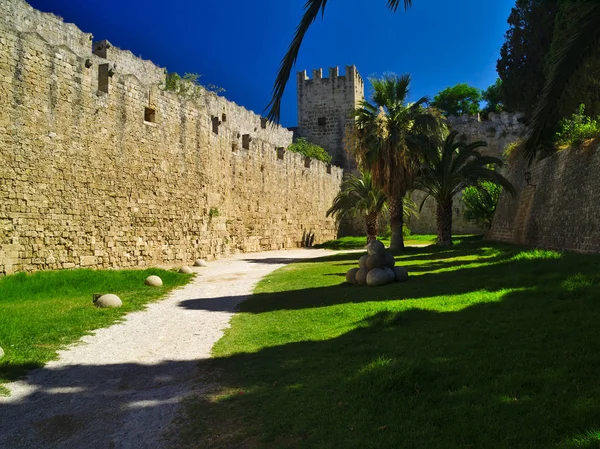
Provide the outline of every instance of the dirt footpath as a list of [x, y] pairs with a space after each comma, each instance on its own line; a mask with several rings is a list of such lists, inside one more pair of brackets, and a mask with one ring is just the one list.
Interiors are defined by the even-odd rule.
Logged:
[[319, 257], [335, 253], [327, 250], [293, 250], [243, 254], [213, 262], [206, 268], [193, 269], [200, 274], [188, 285], [171, 293], [166, 299], [149, 305], [145, 311], [129, 314], [123, 322], [98, 331], [59, 353], [59, 359], [33, 372], [25, 380], [6, 385], [11, 391], [11, 397], [0, 397], [0, 449], [35, 448], [161, 448], [160, 438], [174, 417], [179, 401], [190, 392], [198, 360], [210, 358], [210, 350], [228, 325], [237, 305], [249, 296], [258, 280], [267, 274], [295, 260]]

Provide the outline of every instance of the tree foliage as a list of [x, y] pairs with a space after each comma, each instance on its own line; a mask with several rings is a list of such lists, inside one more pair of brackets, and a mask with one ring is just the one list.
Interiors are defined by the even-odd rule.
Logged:
[[326, 163], [331, 163], [332, 157], [325, 149], [317, 145], [310, 142], [305, 138], [299, 138], [293, 144], [288, 147], [288, 150], [294, 152], [299, 153], [305, 156], [322, 161]]
[[497, 63], [497, 70], [502, 83], [501, 94], [506, 110], [523, 112], [527, 114], [532, 112], [538, 99], [545, 82], [545, 74], [548, 56], [551, 47], [557, 10], [557, 2], [542, 0], [517, 0], [515, 6], [512, 10], [508, 19], [509, 28], [505, 36], [505, 41], [500, 51], [500, 57]]
[[502, 187], [489, 181], [480, 181], [477, 185], [467, 186], [463, 191], [462, 196], [462, 200], [465, 206], [465, 218], [487, 228], [491, 228], [492, 222], [494, 217]]
[[482, 94], [481, 90], [469, 85], [465, 83], [459, 83], [454, 86], [446, 88], [438, 93], [434, 98], [432, 106], [436, 107], [442, 111], [446, 115], [450, 115], [459, 116], [464, 114], [473, 115], [479, 113], [479, 104], [482, 99]]
[[490, 85], [487, 89], [482, 92], [482, 99], [486, 102], [486, 106], [483, 110], [484, 113], [488, 113], [492, 112], [497, 113], [504, 111], [504, 104], [502, 100], [502, 81], [499, 77], [494, 84]]
[[387, 199], [383, 191], [376, 187], [373, 183], [372, 177], [367, 171], [357, 176], [349, 173], [345, 175], [341, 186], [341, 190], [334, 199], [333, 204], [326, 214], [326, 216], [335, 215], [338, 220], [348, 216], [360, 216], [364, 217], [367, 231], [367, 242], [377, 238], [378, 222], [380, 215], [388, 210]]
[[437, 224], [438, 244], [443, 246], [452, 245], [452, 209], [453, 197], [468, 186], [477, 185], [482, 181], [488, 181], [502, 186], [514, 195], [514, 189], [509, 181], [492, 167], [502, 166], [502, 160], [498, 158], [480, 154], [477, 149], [483, 146], [488, 146], [486, 142], [479, 141], [470, 143], [456, 141], [457, 132], [453, 131], [447, 137], [441, 146], [432, 141], [426, 142], [422, 145], [423, 153], [423, 163], [414, 187], [426, 193], [423, 203], [430, 196], [435, 199], [437, 207]]
[[372, 175], [374, 184], [385, 192], [389, 200], [390, 218], [392, 234], [390, 248], [399, 249], [404, 247], [402, 234], [403, 214], [403, 202], [407, 192], [413, 186], [421, 158], [420, 149], [417, 144], [416, 136], [425, 135], [432, 138], [437, 135], [441, 137], [441, 131], [444, 127], [442, 118], [436, 111], [426, 107], [427, 99], [425, 96], [414, 103], [406, 103], [410, 82], [410, 75], [400, 75], [388, 74], [383, 77], [370, 79], [373, 89], [371, 102], [365, 100], [355, 112], [356, 122], [353, 145], [358, 166], [364, 171], [369, 171]]

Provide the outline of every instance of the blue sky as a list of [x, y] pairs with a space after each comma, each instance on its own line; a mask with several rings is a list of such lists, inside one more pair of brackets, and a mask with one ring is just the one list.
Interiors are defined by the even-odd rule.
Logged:
[[[172, 71], [202, 73], [202, 82], [215, 84], [225, 89], [225, 97], [261, 114], [268, 103], [277, 69], [303, 11], [304, 0], [159, 0], [105, 0], [98, 2], [75, 0], [29, 0], [32, 6], [43, 11], [52, 12], [75, 24], [84, 31], [93, 33], [95, 40], [107, 39], [117, 46], [126, 49]], [[506, 20], [515, 0], [413, 0], [413, 9], [392, 14], [385, 6], [386, 0], [329, 0], [324, 19], [317, 21], [309, 32], [300, 53], [296, 70], [331, 67], [355, 64], [364, 78], [386, 72], [410, 73], [412, 77], [411, 100], [426, 95], [431, 97], [444, 88], [462, 81], [483, 89], [493, 83], [497, 77], [495, 65], [507, 26]], [[296, 125], [296, 89], [294, 73], [287, 87], [282, 109], [282, 124], [289, 127]]]

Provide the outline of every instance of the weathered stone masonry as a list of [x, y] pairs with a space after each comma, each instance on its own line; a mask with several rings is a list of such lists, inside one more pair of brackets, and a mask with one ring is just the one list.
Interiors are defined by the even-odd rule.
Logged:
[[79, 267], [129, 267], [179, 264], [200, 257], [215, 257], [232, 252], [298, 247], [311, 234], [316, 242], [336, 237], [335, 222], [324, 216], [340, 186], [342, 170], [316, 161], [306, 161], [300, 155], [283, 151], [291, 142], [291, 132], [272, 126], [253, 113], [212, 94], [191, 102], [158, 88], [166, 73], [161, 69], [105, 42], [92, 44], [92, 36], [50, 14], [41, 13], [20, 0], [0, 1], [0, 239], [0, 273]]
[[[586, 252], [600, 252], [600, 203], [597, 198], [600, 187], [600, 147], [584, 151], [574, 150], [562, 151], [529, 166], [524, 160], [518, 158], [510, 165], [507, 175], [517, 190], [517, 194], [514, 198], [507, 194], [501, 196], [489, 237], [493, 240], [548, 248]], [[529, 185], [524, 176], [528, 170], [531, 174]]]

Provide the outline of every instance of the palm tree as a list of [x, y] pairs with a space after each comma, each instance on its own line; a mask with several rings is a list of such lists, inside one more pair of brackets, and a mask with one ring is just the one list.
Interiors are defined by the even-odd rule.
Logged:
[[510, 182], [493, 168], [502, 166], [502, 160], [495, 157], [481, 155], [476, 148], [487, 146], [487, 142], [477, 141], [469, 144], [455, 141], [457, 132], [451, 132], [441, 146], [434, 143], [422, 144], [423, 158], [423, 164], [420, 170], [415, 184], [415, 188], [427, 194], [421, 205], [421, 209], [427, 197], [432, 196], [437, 204], [437, 232], [438, 244], [442, 246], [448, 246], [452, 244], [452, 211], [453, 197], [468, 186], [479, 186], [481, 181], [488, 181], [500, 185], [513, 195], [515, 191]]
[[559, 118], [556, 113], [557, 106], [560, 100], [561, 95], [567, 84], [586, 56], [597, 50], [600, 36], [600, 1], [583, 1], [579, 0], [582, 9], [578, 19], [572, 23], [570, 29], [562, 40], [559, 49], [550, 61], [548, 75], [541, 95], [532, 117], [529, 136], [526, 140], [524, 148], [524, 155], [531, 163], [538, 154], [541, 144], [554, 133], [554, 128]]
[[327, 216], [335, 215], [338, 221], [345, 217], [362, 215], [364, 216], [367, 233], [367, 243], [377, 238], [379, 216], [387, 210], [387, 199], [383, 191], [374, 186], [371, 175], [366, 171], [358, 176], [349, 173], [345, 175], [341, 187], [341, 191], [334, 199], [333, 205], [326, 213]]
[[404, 245], [402, 232], [403, 220], [403, 204], [407, 191], [412, 188], [421, 157], [419, 149], [411, 137], [423, 133], [433, 138], [443, 127], [443, 117], [432, 110], [424, 107], [428, 100], [424, 97], [411, 104], [406, 103], [410, 81], [410, 75], [399, 76], [389, 74], [380, 79], [370, 79], [374, 91], [371, 103], [363, 101], [360, 108], [355, 111], [356, 121], [352, 144], [359, 168], [372, 174], [374, 185], [383, 190], [388, 198], [389, 204], [391, 231], [392, 231], [390, 249], [403, 249]]
[[[275, 123], [279, 123], [281, 102], [285, 88], [290, 76], [292, 68], [295, 65], [302, 42], [309, 28], [319, 15], [323, 15], [328, 0], [307, 0], [304, 7], [305, 11], [303, 16], [297, 28], [293, 39], [284, 57], [281, 62], [273, 89], [273, 97], [267, 108], [271, 110], [268, 113], [268, 119]], [[406, 10], [412, 6], [412, 0], [386, 0], [388, 7], [395, 13], [402, 1]]]

